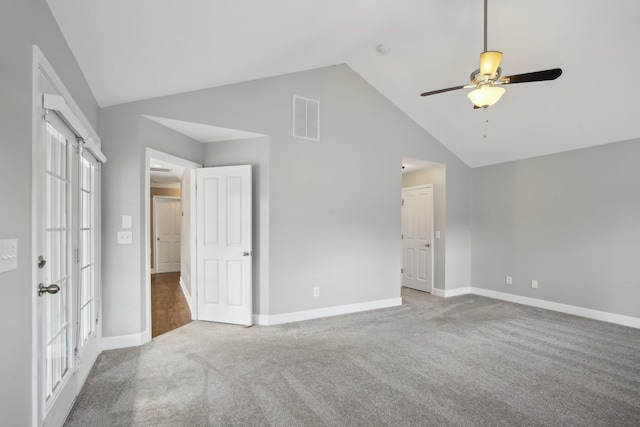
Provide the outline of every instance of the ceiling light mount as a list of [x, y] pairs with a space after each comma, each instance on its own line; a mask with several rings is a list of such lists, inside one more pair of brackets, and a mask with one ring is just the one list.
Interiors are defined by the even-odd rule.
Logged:
[[381, 44], [376, 47], [376, 50], [379, 54], [384, 55], [388, 54], [390, 52], [390, 48], [386, 45], [385, 44]]

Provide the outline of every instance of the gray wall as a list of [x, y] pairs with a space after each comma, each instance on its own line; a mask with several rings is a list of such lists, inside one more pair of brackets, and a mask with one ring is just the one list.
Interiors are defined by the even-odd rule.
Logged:
[[[640, 139], [497, 165], [473, 169], [472, 228], [472, 286], [640, 318], [640, 167]], [[513, 275], [514, 285], [505, 285], [505, 275]], [[539, 279], [539, 289], [531, 289], [530, 279]]]
[[[147, 326], [136, 321], [143, 316], [140, 298], [142, 248], [137, 242], [129, 249], [140, 252], [138, 258], [120, 255], [109, 225], [125, 212], [140, 212], [141, 197], [135, 194], [120, 198], [122, 188], [141, 187], [142, 143], [137, 130], [140, 115], [144, 114], [259, 133], [268, 136], [268, 231], [260, 229], [260, 257], [268, 256], [268, 269], [259, 264], [258, 314], [270, 315], [398, 297], [400, 287], [401, 249], [399, 237], [400, 227], [401, 158], [409, 157], [447, 164], [447, 245], [446, 288], [469, 286], [469, 205], [470, 169], [345, 65], [341, 65], [106, 108], [101, 115], [103, 141], [113, 173], [105, 174], [105, 192], [109, 199], [104, 201], [105, 241], [105, 270], [117, 270], [105, 274], [105, 285], [112, 301], [105, 301], [105, 336], [139, 332]], [[291, 134], [291, 98], [294, 93], [321, 101], [322, 141], [316, 142], [294, 138]], [[213, 164], [232, 162], [259, 164], [261, 177], [264, 154], [223, 152], [207, 146], [204, 157], [192, 150], [190, 160]], [[321, 287], [321, 297], [313, 298], [311, 289], [316, 286]], [[268, 253], [263, 252], [266, 235], [268, 239]], [[179, 149], [170, 144], [163, 151]], [[106, 261], [117, 257], [118, 263]]]
[[3, 349], [0, 353], [0, 412], [3, 425], [27, 426], [31, 424], [31, 366], [32, 302], [35, 286], [31, 277], [32, 259], [31, 234], [32, 134], [32, 44], [38, 45], [94, 127], [98, 127], [98, 106], [44, 0], [3, 0], [0, 9], [0, 90], [2, 97], [0, 107], [0, 182], [4, 183], [0, 194], [5, 202], [0, 204], [0, 239], [18, 238], [18, 270], [0, 274], [0, 288], [2, 292], [0, 303], [0, 339]]
[[269, 269], [269, 240], [268, 236], [269, 228], [269, 141], [268, 136], [248, 139], [208, 143], [204, 145], [204, 167], [229, 166], [247, 164], [252, 165], [252, 183], [253, 197], [252, 201], [253, 217], [253, 286], [253, 313], [267, 313], [269, 297], [268, 279]]
[[[145, 238], [145, 196], [144, 187], [146, 146], [175, 156], [200, 163], [204, 152], [201, 144], [138, 114], [128, 112], [135, 111], [127, 104], [116, 108], [101, 109], [100, 123], [103, 151], [108, 159], [102, 170], [102, 210], [103, 232], [102, 241], [103, 283], [103, 336], [108, 337], [136, 334], [146, 330], [146, 280], [144, 267], [148, 256]], [[133, 219], [133, 244], [119, 246], [116, 242], [117, 233], [121, 228], [121, 215], [131, 215]]]
[[402, 188], [413, 187], [428, 184], [433, 184], [434, 210], [434, 237], [436, 230], [441, 232], [439, 239], [435, 238], [433, 243], [434, 251], [434, 288], [445, 290], [445, 268], [446, 230], [446, 166], [439, 165], [412, 172], [402, 174]]

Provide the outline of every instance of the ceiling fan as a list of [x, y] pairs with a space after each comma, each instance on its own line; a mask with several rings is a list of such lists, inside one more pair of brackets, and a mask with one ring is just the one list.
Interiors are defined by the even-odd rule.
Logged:
[[502, 56], [501, 52], [487, 50], [487, 4], [488, 0], [484, 0], [484, 50], [480, 57], [480, 68], [471, 73], [471, 84], [458, 86], [422, 93], [421, 96], [427, 96], [460, 89], [476, 88], [467, 94], [468, 97], [474, 105], [474, 108], [486, 108], [496, 103], [506, 91], [502, 86], [509, 84], [554, 80], [562, 74], [562, 70], [559, 68], [501, 77], [501, 72], [500, 63]]

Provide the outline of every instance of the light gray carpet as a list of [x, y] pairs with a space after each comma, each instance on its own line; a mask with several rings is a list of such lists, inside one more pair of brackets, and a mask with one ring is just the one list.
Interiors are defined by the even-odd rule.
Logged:
[[164, 335], [143, 347], [109, 351], [100, 356], [67, 421], [67, 426], [386, 426], [529, 426], [640, 426], [640, 330], [470, 295], [444, 299], [405, 289], [403, 295], [405, 306], [279, 326], [246, 328], [197, 321]]

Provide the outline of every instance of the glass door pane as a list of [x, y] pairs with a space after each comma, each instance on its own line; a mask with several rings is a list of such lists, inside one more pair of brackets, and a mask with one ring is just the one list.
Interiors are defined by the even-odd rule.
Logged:
[[71, 371], [71, 311], [72, 301], [70, 253], [72, 234], [69, 211], [71, 207], [70, 202], [70, 182], [71, 175], [69, 166], [71, 153], [71, 145], [68, 139], [48, 122], [46, 126], [47, 137], [44, 206], [45, 225], [44, 234], [44, 258], [49, 261], [44, 265], [43, 278], [45, 286], [57, 285], [60, 290], [54, 294], [46, 293], [41, 296], [45, 299], [44, 305], [45, 343], [46, 395], [47, 402], [54, 397], [59, 387]]
[[95, 279], [95, 225], [94, 221], [95, 209], [95, 183], [96, 163], [86, 156], [81, 157], [80, 174], [80, 248], [79, 267], [80, 271], [79, 278], [80, 282], [79, 287], [79, 348], [80, 350], [95, 331]]

